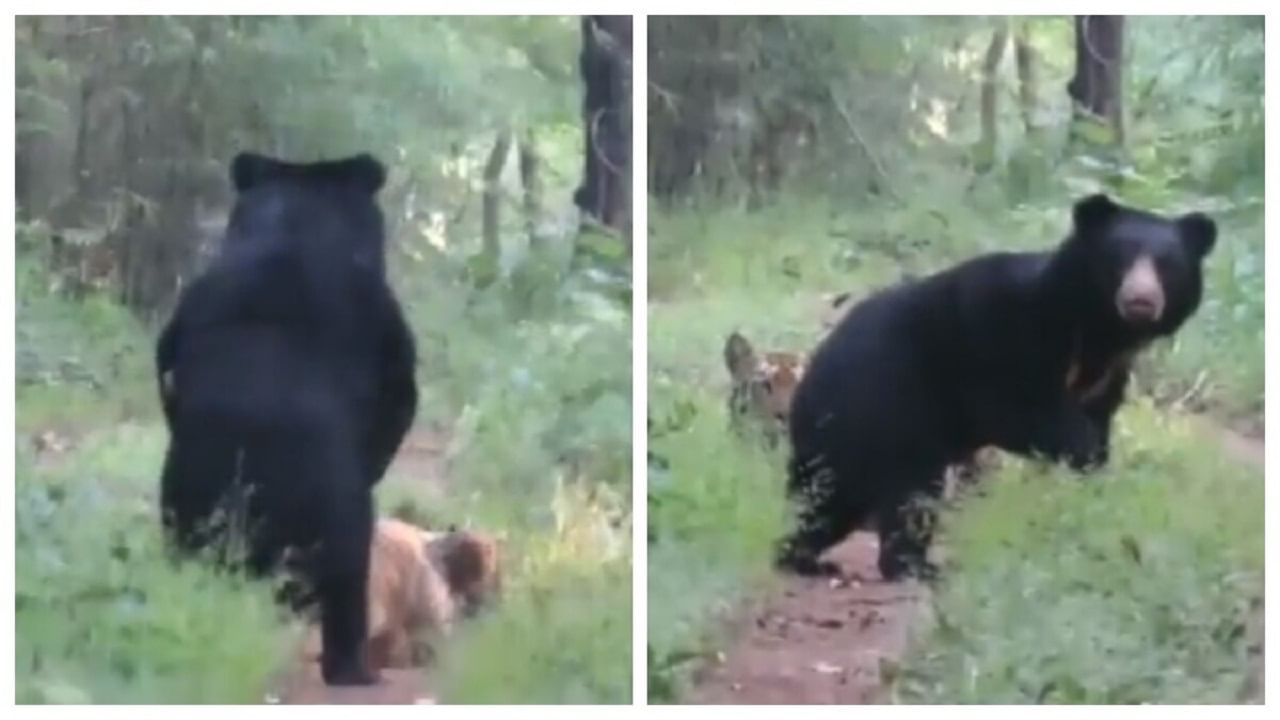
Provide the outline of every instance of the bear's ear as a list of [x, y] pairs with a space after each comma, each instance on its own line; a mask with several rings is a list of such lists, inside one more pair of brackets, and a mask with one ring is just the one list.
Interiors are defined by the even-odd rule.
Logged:
[[1106, 194], [1099, 193], [1084, 198], [1077, 202], [1073, 209], [1073, 223], [1076, 231], [1087, 231], [1097, 229], [1111, 219], [1119, 208]]
[[234, 157], [231, 167], [231, 180], [236, 191], [242, 193], [261, 183], [264, 179], [277, 172], [279, 163], [265, 156], [251, 152], [241, 152]]
[[369, 153], [362, 153], [346, 161], [344, 170], [353, 186], [370, 195], [376, 194], [385, 185], [386, 171], [382, 163]]
[[1195, 212], [1180, 217], [1177, 222], [1183, 244], [1196, 258], [1201, 259], [1208, 255], [1215, 245], [1217, 232], [1216, 223], [1204, 213]]

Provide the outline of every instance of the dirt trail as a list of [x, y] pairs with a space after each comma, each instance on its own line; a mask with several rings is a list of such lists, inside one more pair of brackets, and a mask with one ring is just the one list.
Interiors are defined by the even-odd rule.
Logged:
[[[377, 705], [382, 704], [435, 704], [429, 680], [430, 669], [419, 667], [405, 669], [383, 670], [380, 684], [364, 687], [327, 687], [320, 676], [318, 664], [305, 656], [303, 648], [299, 647], [295, 655], [297, 663], [282, 673], [264, 699], [271, 704]], [[427, 498], [438, 497], [445, 492], [446, 463], [445, 454], [449, 439], [447, 433], [418, 427], [405, 440], [383, 483], [411, 483]]]
[[825, 556], [842, 567], [841, 579], [786, 577], [782, 589], [746, 614], [731, 634], [736, 638], [723, 654], [724, 661], [704, 668], [685, 702], [705, 704], [861, 704], [885, 702], [881, 672], [882, 660], [896, 661], [905, 650], [909, 623], [925, 596], [924, 587], [916, 583], [883, 583], [876, 568], [877, 540], [875, 534], [857, 532]]
[[[917, 583], [895, 584], [882, 582], [876, 565], [877, 539], [872, 533], [857, 532], [825, 556], [841, 565], [843, 578], [836, 580], [786, 576], [780, 590], [744, 610], [727, 635], [730, 639], [716, 660], [700, 670], [683, 701], [692, 704], [881, 704], [890, 701], [884, 671], [896, 667], [907, 647], [911, 622], [927, 598], [927, 588]], [[1221, 439], [1226, 453], [1239, 461], [1262, 467], [1264, 439], [1206, 423]], [[1260, 638], [1251, 673], [1259, 679], [1257, 696], [1260, 700], [1263, 657]], [[1259, 607], [1256, 632], [1261, 639], [1261, 611]]]
[[1265, 466], [1264, 438], [1258, 430], [1243, 431], [1219, 425], [1205, 420], [1204, 425], [1212, 432], [1217, 434], [1226, 453], [1231, 457], [1242, 462], [1261, 468]]

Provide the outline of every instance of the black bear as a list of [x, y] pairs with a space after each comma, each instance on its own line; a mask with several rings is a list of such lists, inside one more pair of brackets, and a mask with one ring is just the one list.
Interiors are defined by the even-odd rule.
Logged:
[[183, 293], [157, 344], [156, 362], [162, 402], [171, 437], [161, 480], [161, 511], [168, 538], [180, 551], [194, 552], [213, 545], [226, 553], [230, 540], [244, 538], [248, 570], [259, 575], [274, 571], [287, 556], [296, 561], [321, 609], [323, 645], [322, 673], [329, 684], [366, 684], [376, 680], [364, 661], [367, 573], [373, 521], [372, 487], [383, 475], [412, 422], [417, 404], [415, 342], [385, 276], [383, 217], [374, 198], [386, 178], [383, 166], [370, 155], [313, 163], [291, 163], [244, 152], [234, 159], [231, 176], [237, 195], [219, 257]]
[[874, 294], [851, 309], [816, 350], [793, 399], [789, 429], [793, 445], [788, 492], [800, 507], [797, 528], [779, 545], [779, 566], [803, 574], [827, 574], [837, 570], [818, 556], [861, 524], [874, 523], [880, 537], [879, 570], [888, 581], [905, 575], [930, 578], [936, 570], [924, 557], [933, 532], [933, 501], [941, 493], [945, 468], [989, 444], [1024, 456], [1041, 456], [1083, 470], [1107, 462], [1112, 417], [1122, 402], [1133, 357], [1151, 340], [1173, 334], [1197, 309], [1202, 295], [1202, 263], [1217, 240], [1215, 222], [1199, 212], [1170, 218], [1116, 204], [1104, 195], [1092, 195], [1075, 204], [1071, 234], [1052, 252], [986, 254], [925, 278]]

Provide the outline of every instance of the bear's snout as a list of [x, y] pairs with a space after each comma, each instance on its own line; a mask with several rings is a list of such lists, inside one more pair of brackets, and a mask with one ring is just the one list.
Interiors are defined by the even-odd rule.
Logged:
[[1142, 323], [1159, 321], [1163, 313], [1165, 302], [1163, 287], [1159, 275], [1151, 258], [1145, 255], [1137, 259], [1124, 276], [1116, 298], [1117, 309], [1121, 318], [1128, 322]]

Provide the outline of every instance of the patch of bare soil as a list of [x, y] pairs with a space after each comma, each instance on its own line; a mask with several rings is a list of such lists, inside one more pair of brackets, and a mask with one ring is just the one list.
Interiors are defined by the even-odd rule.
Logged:
[[1236, 460], [1262, 468], [1265, 463], [1265, 440], [1259, 428], [1252, 427], [1237, 429], [1233, 427], [1226, 427], [1206, 421], [1206, 425], [1218, 436], [1226, 452]]
[[684, 702], [697, 704], [871, 704], [887, 702], [883, 672], [895, 666], [907, 646], [909, 625], [927, 594], [919, 583], [888, 583], [881, 580], [876, 564], [878, 540], [874, 534], [857, 532], [825, 556], [842, 567], [841, 578], [786, 577], [779, 592], [748, 612], [731, 634], [731, 645], [718, 655], [721, 660], [702, 669]]

